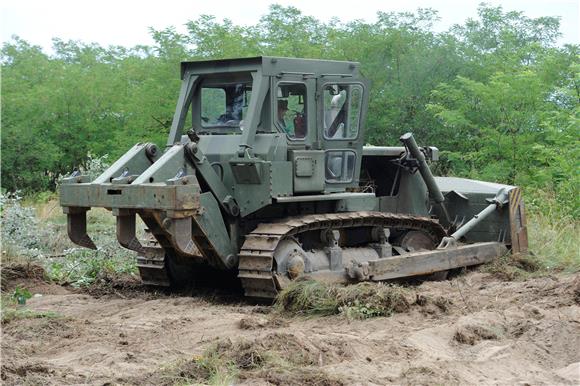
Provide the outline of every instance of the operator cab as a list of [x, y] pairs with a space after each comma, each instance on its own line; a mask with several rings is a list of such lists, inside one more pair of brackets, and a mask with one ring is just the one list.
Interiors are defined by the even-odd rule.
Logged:
[[[232, 157], [255, 159], [267, 162], [283, 161], [291, 163], [293, 195], [315, 194], [341, 192], [358, 186], [362, 155], [364, 120], [368, 102], [368, 83], [359, 73], [359, 64], [352, 62], [265, 57], [182, 63], [182, 89], [176, 113], [183, 115], [183, 121], [191, 119], [191, 126], [199, 137], [220, 135], [220, 149], [205, 146], [201, 149], [211, 159], [223, 163], [225, 149], [230, 149]], [[167, 146], [179, 141], [182, 132], [181, 128], [173, 128]], [[202, 139], [199, 144], [205, 141], [215, 143], [217, 139], [208, 140]], [[227, 178], [228, 172], [221, 172], [222, 178]], [[221, 165], [221, 171], [228, 165]]]

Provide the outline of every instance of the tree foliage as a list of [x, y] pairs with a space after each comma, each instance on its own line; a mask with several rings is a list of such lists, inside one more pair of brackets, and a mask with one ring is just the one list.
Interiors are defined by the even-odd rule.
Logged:
[[2, 187], [11, 190], [37, 191], [53, 188], [58, 175], [84, 163], [89, 151], [97, 156], [109, 154], [113, 160], [136, 142], [149, 141], [163, 143], [170, 126], [179, 86], [179, 61], [186, 60], [270, 55], [360, 61], [363, 72], [372, 82], [366, 141], [377, 145], [394, 144], [403, 132], [413, 130], [422, 143], [433, 145], [443, 150], [443, 158], [438, 168], [445, 173], [522, 185], [528, 189], [550, 191], [561, 204], [562, 211], [575, 217], [580, 216], [578, 203], [580, 116], [580, 58], [578, 45], [555, 46], [559, 33], [559, 19], [551, 17], [528, 18], [524, 14], [482, 4], [477, 17], [441, 33], [435, 33], [433, 27], [439, 19], [436, 10], [420, 9], [413, 13], [378, 13], [376, 22], [354, 21], [345, 24], [336, 18], [326, 22], [303, 14], [298, 8], [273, 5], [256, 25], [244, 26], [205, 15], [187, 23], [185, 33], [178, 33], [173, 27], [150, 31], [155, 43], [151, 46], [111, 47], [54, 39], [53, 54], [47, 55], [41, 48], [16, 37], [2, 46]]

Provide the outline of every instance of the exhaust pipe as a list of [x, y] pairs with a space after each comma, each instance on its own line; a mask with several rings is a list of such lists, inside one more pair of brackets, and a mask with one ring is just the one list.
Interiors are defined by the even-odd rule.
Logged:
[[439, 204], [444, 214], [445, 218], [448, 223], [452, 223], [445, 205], [445, 199], [435, 180], [433, 175], [430, 170], [423, 153], [418, 146], [411, 132], [401, 135], [400, 140], [405, 146], [410, 154], [417, 162], [418, 169], [422, 178], [426, 185], [430, 196], [437, 204]]

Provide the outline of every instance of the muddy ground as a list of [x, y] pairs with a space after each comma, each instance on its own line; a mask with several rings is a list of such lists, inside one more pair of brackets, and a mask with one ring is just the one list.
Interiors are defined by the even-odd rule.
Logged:
[[51, 311], [51, 317], [14, 319], [2, 325], [2, 383], [7, 385], [34, 384], [85, 384], [96, 385], [178, 383], [184, 380], [162, 376], [175, 364], [201, 357], [209, 348], [218, 346], [225, 350], [239, 349], [241, 341], [247, 347], [276, 350], [287, 357], [299, 355], [300, 359], [265, 368], [259, 366], [260, 352], [253, 350], [251, 366], [239, 365], [235, 384], [383, 385], [396, 384], [428, 385], [437, 384], [565, 385], [580, 384], [580, 275], [551, 276], [518, 281], [504, 281], [476, 270], [443, 282], [426, 282], [410, 289], [417, 299], [409, 311], [391, 316], [361, 320], [349, 320], [343, 316], [319, 317], [290, 317], [273, 313], [270, 307], [248, 303], [238, 295], [208, 292], [176, 295], [151, 291], [136, 284], [105, 291], [84, 292], [47, 283], [38, 278], [18, 278], [2, 283], [5, 294], [18, 284], [27, 287], [34, 295], [24, 307], [39, 313]]

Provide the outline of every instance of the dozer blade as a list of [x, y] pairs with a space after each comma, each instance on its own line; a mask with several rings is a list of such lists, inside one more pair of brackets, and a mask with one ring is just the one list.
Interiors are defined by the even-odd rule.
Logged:
[[72, 242], [80, 246], [95, 250], [98, 249], [87, 233], [87, 229], [86, 212], [91, 208], [77, 207], [64, 207], [63, 210], [67, 215], [67, 232], [69, 237]]
[[427, 251], [416, 252], [377, 260], [369, 261], [370, 280], [379, 281], [407, 277], [429, 274], [440, 271], [486, 263], [507, 253], [507, 249], [502, 243], [494, 242], [482, 242], [473, 244], [457, 246]]

